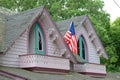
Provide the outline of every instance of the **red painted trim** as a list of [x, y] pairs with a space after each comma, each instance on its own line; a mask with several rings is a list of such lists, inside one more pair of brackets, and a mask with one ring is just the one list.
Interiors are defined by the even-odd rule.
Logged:
[[106, 65], [94, 63], [85, 62], [89, 64], [99, 65], [104, 66]]
[[27, 39], [28, 37], [27, 41], [28, 39], [27, 43], [28, 51], [27, 50], [28, 53], [26, 54], [29, 54], [29, 34], [31, 29], [35, 22], [37, 22], [38, 18], [42, 15], [44, 8], [43, 6], [43, 10], [38, 14], [37, 15], [29, 24], [27, 28], [26, 27], [27, 31]]
[[[104, 58], [108, 59], [108, 56], [102, 43], [99, 36], [98, 35], [95, 29], [95, 26], [94, 28], [92, 23], [93, 22], [91, 22], [89, 17], [87, 15], [86, 18], [87, 19], [88, 19], [92, 27], [91, 27], [95, 33], [96, 38], [97, 38], [99, 43], [101, 47], [104, 52], [102, 55], [104, 56]], [[82, 23], [84, 23], [85, 21], [88, 22], [86, 20]]]
[[56, 24], [52, 19], [48, 11], [44, 8], [45, 11], [52, 23], [55, 27], [53, 28], [57, 28], [56, 29], [59, 34], [61, 38], [63, 43], [64, 43], [66, 48], [69, 52], [71, 56], [74, 60], [74, 61], [72, 62], [77, 63], [77, 61], [73, 54], [72, 54], [71, 50], [70, 50], [65, 42], [62, 37], [63, 37], [58, 28]]
[[47, 42], [48, 42], [46, 37], [46, 33], [43, 25], [40, 21], [41, 20], [39, 20], [42, 15], [44, 11], [44, 7], [42, 11], [41, 13], [42, 14], [40, 14], [33, 20], [31, 24], [28, 28], [28, 54], [29, 52], [29, 35], [30, 31], [33, 26], [35, 22], [39, 22], [38, 23], [42, 29], [43, 31], [45, 42], [45, 50], [44, 48], [46, 56], [48, 52], [47, 46]]
[[45, 44], [45, 48], [44, 46], [45, 50], [44, 48], [45, 52], [45, 54], [46, 56], [48, 52], [48, 48], [47, 44], [48, 46], [48, 41], [46, 37], [47, 36], [43, 25], [40, 21], [39, 19], [38, 22], [38, 23], [41, 27], [43, 31], [44, 37], [45, 42], [44, 40]]
[[94, 63], [85, 62], [85, 63], [83, 62], [78, 62], [78, 64], [88, 64], [86, 63], [91, 64], [95, 65], [106, 66], [104, 64], [100, 64]]
[[22, 80], [29, 80], [29, 79], [15, 74], [11, 73], [1, 70], [0, 71], [0, 75], [13, 79], [20, 78]]
[[99, 73], [87, 72], [78, 72], [85, 75], [89, 75], [95, 77], [105, 77], [107, 75], [104, 73]]
[[26, 69], [31, 70], [36, 72], [40, 72], [53, 73], [66, 73], [70, 72], [70, 70], [58, 69], [47, 68], [39, 67], [31, 67], [33, 68], [29, 67], [31, 68], [23, 68]]
[[[28, 24], [28, 27], [18, 36], [15, 41], [13, 41], [13, 43], [3, 52], [6, 53], [11, 48], [11, 46], [15, 44], [15, 42], [26, 31], [29, 33], [31, 27], [36, 22], [38, 17], [39, 18], [41, 15], [43, 13], [44, 7], [43, 7], [43, 10], [39, 14], [36, 15], [36, 17], [33, 20], [31, 20], [31, 22]], [[28, 49], [27, 52], [29, 52], [29, 42], [27, 41], [27, 47]], [[29, 37], [26, 37], [29, 38]], [[29, 40], [27, 39], [27, 40]], [[29, 35], [28, 35], [29, 36]]]
[[42, 56], [54, 57], [57, 58], [68, 59], [68, 58], [61, 57], [57, 56], [48, 55], [36, 54], [26, 54], [22, 55], [19, 55], [20, 57], [23, 56], [35, 55]]

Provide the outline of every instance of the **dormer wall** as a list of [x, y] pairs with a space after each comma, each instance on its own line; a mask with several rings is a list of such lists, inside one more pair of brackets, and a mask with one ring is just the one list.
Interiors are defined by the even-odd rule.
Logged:
[[97, 53], [97, 49], [96, 51], [95, 47], [92, 42], [90, 38], [89, 37], [88, 33], [84, 25], [79, 25], [75, 28], [76, 32], [76, 35], [78, 40], [81, 35], [84, 37], [86, 44], [86, 50], [87, 48], [86, 53], [86, 62], [93, 63], [100, 64], [100, 59], [98, 54]]
[[25, 30], [21, 36], [12, 44], [14, 45], [10, 45], [12, 46], [3, 54], [5, 55], [0, 56], [0, 65], [2, 66], [15, 67], [19, 67], [19, 55], [27, 54], [27, 46], [28, 48], [27, 43], [27, 30]]

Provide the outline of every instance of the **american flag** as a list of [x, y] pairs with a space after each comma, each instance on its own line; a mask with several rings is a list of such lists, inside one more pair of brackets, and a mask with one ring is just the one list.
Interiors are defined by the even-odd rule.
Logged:
[[78, 52], [77, 40], [76, 37], [74, 27], [74, 23], [72, 22], [70, 26], [70, 29], [68, 30], [64, 36], [64, 39], [73, 53], [77, 54]]

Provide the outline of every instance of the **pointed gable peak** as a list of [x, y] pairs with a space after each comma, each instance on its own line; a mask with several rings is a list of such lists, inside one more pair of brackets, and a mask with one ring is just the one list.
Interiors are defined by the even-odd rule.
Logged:
[[91, 41], [94, 45], [97, 51], [98, 55], [102, 55], [104, 58], [108, 59], [108, 56], [102, 43], [93, 25], [89, 17], [90, 16], [86, 16], [86, 18], [84, 20], [82, 24], [86, 29], [88, 33], [89, 38], [90, 36]]
[[6, 31], [4, 35], [5, 36], [4, 43], [3, 41], [4, 45], [1, 46], [1, 51], [4, 52], [12, 45], [15, 41], [25, 30], [31, 23], [31, 22], [37, 18], [42, 12], [44, 8], [44, 6], [43, 6], [41, 7], [40, 7], [32, 9], [25, 11], [15, 14], [11, 15], [7, 15], [6, 18], [5, 23], [6, 27], [5, 31]]
[[86, 30], [87, 30], [88, 34], [88, 35], [92, 32], [94, 35], [93, 39], [94, 37], [97, 39], [93, 40], [96, 42], [92, 44], [94, 44], [94, 47], [96, 45], [100, 45], [98, 46], [97, 47], [96, 49], [99, 54], [99, 55], [103, 55], [104, 58], [108, 59], [108, 56], [105, 50], [99, 37], [98, 36], [96, 31], [91, 21], [90, 20], [89, 16], [85, 15], [81, 16], [80, 16], [73, 18], [65, 20], [64, 20], [57, 22], [58, 27], [62, 34], [64, 37], [64, 35], [69, 28], [69, 24], [73, 21], [74, 21], [75, 28], [76, 27], [80, 25], [83, 25]]

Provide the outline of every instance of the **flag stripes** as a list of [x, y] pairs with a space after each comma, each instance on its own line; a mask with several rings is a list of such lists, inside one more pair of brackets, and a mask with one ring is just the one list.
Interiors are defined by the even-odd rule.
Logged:
[[78, 53], [78, 49], [76, 35], [75, 34], [73, 22], [72, 22], [69, 32], [68, 30], [64, 36], [64, 39], [65, 41], [68, 45], [72, 52], [77, 54]]

